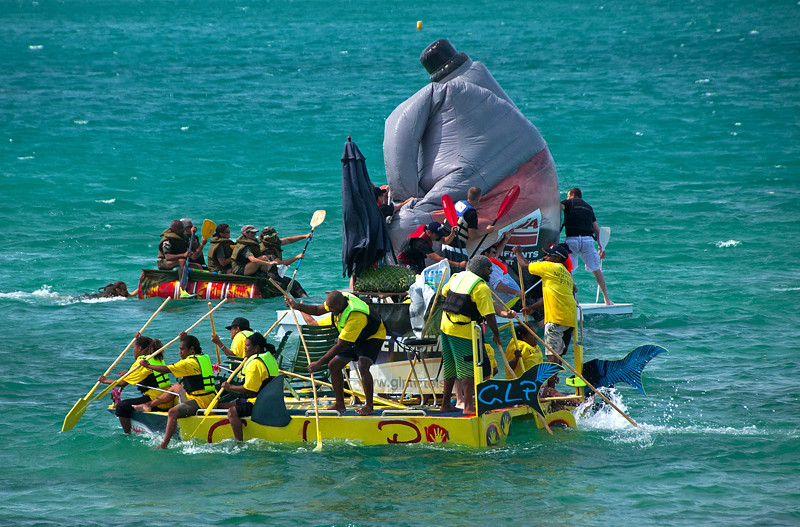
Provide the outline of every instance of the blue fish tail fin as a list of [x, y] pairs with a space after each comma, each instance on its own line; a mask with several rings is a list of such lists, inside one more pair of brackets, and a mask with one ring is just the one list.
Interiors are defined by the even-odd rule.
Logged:
[[588, 362], [584, 365], [584, 373], [589, 372], [594, 379], [588, 379], [596, 387], [612, 386], [620, 382], [625, 382], [637, 389], [644, 395], [646, 394], [643, 388], [641, 376], [643, 369], [649, 361], [660, 353], [667, 352], [666, 348], [656, 345], [650, 344], [637, 347], [621, 359], [613, 361], [600, 360], [596, 359]]

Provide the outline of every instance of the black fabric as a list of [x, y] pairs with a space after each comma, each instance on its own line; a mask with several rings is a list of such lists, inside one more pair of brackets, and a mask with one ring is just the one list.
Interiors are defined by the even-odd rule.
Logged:
[[343, 150], [342, 163], [343, 245], [342, 250], [343, 276], [357, 275], [379, 262], [389, 255], [396, 261], [385, 218], [378, 208], [374, 195], [374, 186], [369, 179], [364, 158], [355, 143], [348, 139]]
[[564, 219], [565, 235], [569, 237], [572, 236], [593, 236], [592, 224], [596, 219], [592, 207], [586, 202], [580, 198], [570, 198], [561, 202], [564, 207]]
[[405, 240], [398, 256], [398, 260], [402, 263], [409, 265], [417, 274], [421, 274], [425, 267], [425, 260], [428, 254], [433, 253], [432, 242], [426, 237], [420, 237], [412, 238], [410, 237]]
[[284, 385], [285, 375], [281, 374], [274, 378], [264, 387], [260, 390], [252, 409], [251, 417], [252, 421], [263, 426], [280, 427], [285, 427], [290, 423], [291, 418], [285, 406], [283, 389]]

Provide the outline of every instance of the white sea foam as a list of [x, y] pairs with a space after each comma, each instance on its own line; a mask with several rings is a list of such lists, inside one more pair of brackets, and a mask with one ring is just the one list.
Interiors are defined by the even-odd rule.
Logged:
[[34, 159], [34, 156], [18, 156], [17, 159], [20, 160], [29, 160]]
[[96, 203], [100, 203], [111, 204], [115, 202], [116, 200], [116, 198], [110, 198], [112, 199], [104, 200], [95, 200]]
[[56, 292], [51, 291], [51, 286], [47, 285], [43, 285], [41, 288], [33, 292], [17, 291], [6, 293], [0, 293], [0, 298], [16, 300], [26, 300], [38, 298], [49, 299], [69, 298], [61, 295]]
[[30, 50], [39, 50], [43, 49], [43, 45], [30, 45], [28, 46]]
[[730, 239], [732, 240], [723, 241], [719, 241], [715, 244], [717, 248], [737, 247], [737, 246], [741, 245], [741, 241], [734, 240]]
[[88, 120], [73, 120], [74, 124], [83, 125], [84, 125], [88, 124]]

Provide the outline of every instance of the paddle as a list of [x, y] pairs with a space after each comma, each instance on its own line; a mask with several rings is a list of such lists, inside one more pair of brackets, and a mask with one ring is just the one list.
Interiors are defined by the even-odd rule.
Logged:
[[[317, 444], [314, 450], [319, 452], [322, 448], [322, 439], [319, 418], [319, 411], [317, 394], [316, 381], [312, 373], [311, 378], [315, 415]], [[290, 308], [299, 336], [307, 358], [307, 362], [311, 364], [310, 354], [308, 350], [306, 342], [294, 310]], [[291, 298], [286, 291], [281, 288], [271, 277], [269, 280], [283, 295], [287, 299], [291, 300]], [[324, 221], [324, 211], [322, 211], [322, 218]], [[315, 211], [315, 217], [317, 214]]]
[[201, 238], [210, 239], [214, 233], [216, 228], [216, 224], [212, 221], [208, 219], [205, 219], [202, 225], [201, 230]]
[[[94, 401], [101, 399], [110, 391], [115, 387], [118, 382], [125, 379], [129, 375], [140, 367], [139, 362], [124, 375], [112, 383], [103, 391], [91, 400]], [[226, 303], [228, 299], [226, 298], [216, 305], [212, 310], [207, 313], [187, 329], [183, 332], [188, 333], [192, 330], [204, 320], [213, 314], [213, 312]], [[169, 347], [180, 339], [180, 334], [162, 347], [146, 357], [142, 358], [147, 361]]]
[[[513, 206], [518, 197], [520, 192], [520, 187], [517, 185], [513, 185], [509, 190], [505, 196], [499, 208], [495, 219], [490, 226], [494, 226], [501, 217], [508, 213]], [[470, 259], [475, 256], [483, 242], [484, 242], [489, 233], [487, 232], [483, 237], [470, 256]]]
[[[221, 364], [221, 359], [219, 346], [215, 343], [215, 347], [217, 359], [217, 365]], [[216, 335], [215, 326], [213, 316], [210, 317], [210, 322], [212, 331], [212, 335]], [[212, 303], [208, 301], [208, 309], [210, 313], [212, 309]]]
[[[542, 345], [565, 366], [575, 374], [579, 378], [586, 383], [586, 385], [635, 427], [638, 427], [637, 423], [631, 419], [628, 415], [619, 408], [581, 375], [575, 368], [562, 358], [546, 343], [539, 337], [537, 333], [515, 315], [514, 318], [528, 331], [533, 335], [538, 342]], [[508, 310], [508, 308], [496, 294], [492, 290], [492, 294], [496, 300]]]
[[[80, 419], [84, 413], [89, 402], [89, 399], [94, 393], [101, 383], [98, 381], [94, 386], [87, 394], [84, 398], [78, 400], [65, 417], [62, 427], [62, 432], [71, 430]], [[109, 367], [103, 375], [107, 376], [119, 362], [135, 342], [135, 336], [129, 343], [118, 357]], [[141, 334], [149, 325], [156, 316], [166, 305], [170, 299], [166, 298], [161, 305], [138, 332]]]
[[189, 247], [187, 252], [187, 256], [184, 262], [182, 273], [180, 277], [179, 292], [181, 297], [191, 296], [185, 290], [188, 284], [189, 272], [190, 267], [190, 263], [189, 259], [192, 251], [194, 236], [192, 235], [190, 239]]
[[290, 281], [287, 287], [287, 291], [291, 291], [296, 275], [303, 260], [307, 249], [313, 235], [314, 229], [319, 225], [324, 222], [326, 215], [326, 210], [316, 210], [312, 216], [310, 223], [311, 228], [311, 232], [306, 242]]

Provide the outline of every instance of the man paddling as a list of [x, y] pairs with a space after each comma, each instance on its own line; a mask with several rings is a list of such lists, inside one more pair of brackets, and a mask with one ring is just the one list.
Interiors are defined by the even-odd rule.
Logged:
[[[528, 267], [528, 272], [542, 277], [542, 292], [543, 296], [545, 329], [544, 336], [544, 342], [560, 356], [565, 354], [577, 323], [575, 294], [577, 290], [571, 274], [563, 264], [569, 256], [569, 250], [563, 243], [542, 249], [545, 254], [543, 261], [529, 263], [523, 256], [519, 245], [513, 249], [519, 263]], [[548, 361], [553, 362], [558, 361], [548, 351]], [[536, 306], [529, 306], [524, 309], [523, 313], [531, 312]]]
[[366, 404], [355, 412], [361, 415], [369, 415], [373, 413], [373, 378], [370, 372], [371, 365], [376, 361], [386, 335], [386, 329], [380, 317], [370, 311], [369, 305], [355, 296], [337, 291], [333, 291], [328, 295], [324, 304], [320, 305], [301, 304], [286, 297], [286, 307], [314, 316], [331, 312], [333, 325], [339, 330], [338, 340], [322, 358], [307, 367], [312, 374], [327, 363], [330, 371], [330, 379], [335, 395], [335, 403], [327, 409], [345, 412], [342, 371], [349, 362], [357, 361], [366, 400]]
[[222, 383], [221, 388], [223, 390], [241, 395], [236, 401], [219, 404], [218, 408], [228, 408], [228, 418], [236, 441], [243, 441], [242, 418], [251, 415], [258, 392], [273, 378], [279, 376], [279, 367], [274, 356], [275, 350], [274, 346], [267, 343], [263, 335], [259, 333], [252, 333], [245, 341], [245, 362], [242, 368], [245, 382], [241, 385], [233, 385], [226, 381]]
[[[195, 415], [198, 410], [207, 408], [215, 396], [214, 376], [210, 358], [202, 353], [201, 347], [197, 338], [182, 332], [180, 336], [179, 352], [181, 360], [171, 365], [155, 365], [143, 359], [139, 361], [139, 366], [161, 373], [171, 373], [176, 377], [180, 377], [180, 382], [189, 400], [169, 409], [165, 434], [161, 444], [157, 448], [166, 449], [177, 428], [177, 419]], [[147, 404], [134, 406], [134, 410], [141, 411], [151, 411], [153, 406], [162, 402], [160, 397]], [[169, 393], [163, 396], [170, 397]]]
[[231, 343], [230, 348], [225, 346], [222, 342], [218, 334], [213, 333], [211, 337], [212, 343], [219, 347], [227, 356], [244, 357], [246, 353], [246, 347], [245, 342], [248, 337], [254, 334], [250, 326], [249, 320], [243, 317], [236, 317], [229, 326], [225, 327], [230, 331]]

